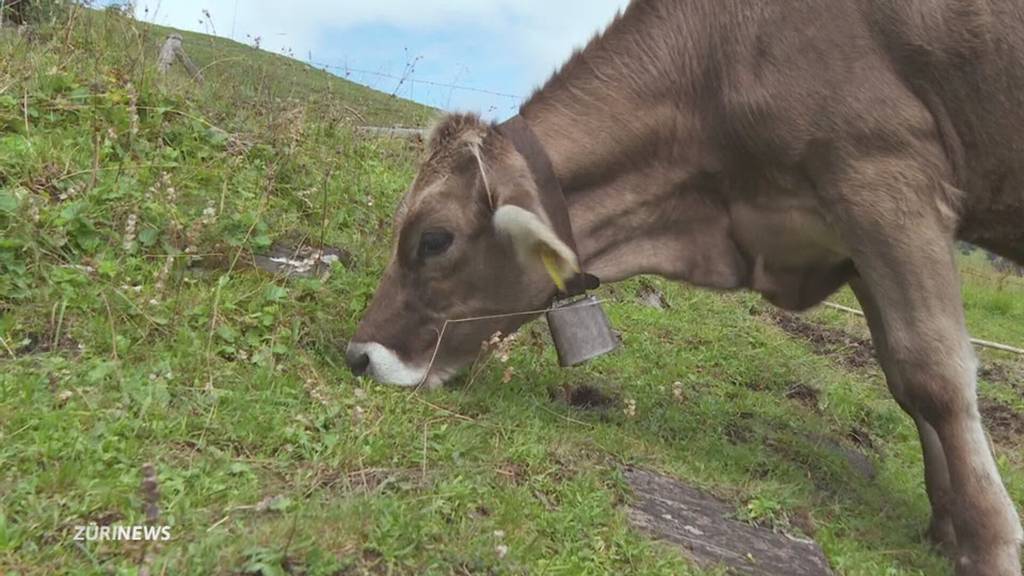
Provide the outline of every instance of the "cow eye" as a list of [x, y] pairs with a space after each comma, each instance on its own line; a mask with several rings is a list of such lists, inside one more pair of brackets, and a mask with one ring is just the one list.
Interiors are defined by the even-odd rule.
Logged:
[[422, 259], [443, 254], [451, 245], [453, 241], [453, 236], [450, 232], [443, 230], [431, 230], [423, 233], [421, 236], [418, 248], [418, 256]]

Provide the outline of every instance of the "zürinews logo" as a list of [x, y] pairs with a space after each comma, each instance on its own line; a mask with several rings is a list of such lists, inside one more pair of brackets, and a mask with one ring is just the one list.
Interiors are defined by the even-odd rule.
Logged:
[[117, 525], [102, 525], [91, 524], [75, 526], [73, 539], [77, 541], [167, 541], [171, 539], [170, 526], [133, 525], [129, 526]]

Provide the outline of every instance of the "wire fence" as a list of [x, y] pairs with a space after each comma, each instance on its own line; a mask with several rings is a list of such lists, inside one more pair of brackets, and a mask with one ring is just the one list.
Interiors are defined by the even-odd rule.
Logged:
[[[449, 108], [453, 91], [464, 92], [492, 97], [499, 100], [486, 111], [491, 113], [517, 110], [521, 102], [526, 99], [523, 95], [454, 83], [417, 78], [414, 73], [414, 66], [407, 64], [406, 73], [402, 75], [350, 66], [346, 64], [336, 64], [307, 60], [306, 64], [377, 90], [388, 92], [396, 96], [401, 92], [404, 97], [441, 108]], [[421, 94], [417, 94], [417, 86], [450, 90], [447, 94], [439, 95], [434, 99], [426, 98]], [[385, 79], [396, 83], [391, 91], [381, 85]], [[376, 78], [377, 82], [369, 81], [367, 77]]]

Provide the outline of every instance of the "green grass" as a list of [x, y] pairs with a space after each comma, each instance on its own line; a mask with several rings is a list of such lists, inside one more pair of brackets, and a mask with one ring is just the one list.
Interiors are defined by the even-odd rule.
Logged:
[[[720, 295], [653, 280], [636, 280], [603, 289], [613, 322], [624, 335], [625, 349], [580, 369], [559, 370], [542, 324], [526, 327], [507, 364], [489, 359], [472, 382], [463, 379], [437, 393], [417, 395], [352, 378], [340, 354], [373, 290], [389, 249], [391, 214], [414, 172], [418, 150], [402, 142], [364, 139], [351, 129], [362, 122], [419, 125], [433, 112], [231, 42], [187, 33], [185, 46], [206, 70], [207, 82], [198, 88], [179, 73], [161, 80], [150, 71], [158, 39], [166, 32], [108, 13], [83, 12], [27, 41], [7, 31], [0, 35], [0, 396], [0, 574], [137, 573], [142, 550], [138, 543], [72, 541], [75, 524], [143, 522], [140, 466], [153, 461], [159, 470], [161, 521], [171, 525], [173, 539], [156, 548], [153, 573], [460, 574], [702, 574], [677, 553], [630, 530], [622, 505], [631, 498], [619, 470], [627, 464], [649, 467], [689, 481], [733, 503], [740, 517], [815, 536], [839, 574], [945, 574], [950, 570], [918, 536], [929, 518], [914, 427], [889, 398], [877, 369], [850, 370], [765, 321], [767, 306], [749, 294]], [[967, 317], [975, 335], [1020, 346], [1024, 309], [1020, 292], [974, 261], [980, 277], [966, 277]], [[286, 280], [250, 270], [248, 256], [278, 240], [316, 244], [322, 239], [353, 254], [324, 280]], [[825, 437], [846, 445], [853, 428], [870, 437], [877, 478], [867, 480], [819, 441]], [[593, 384], [615, 400], [600, 411], [571, 408], [556, 398], [565, 382]], [[1013, 446], [999, 445], [1000, 466], [1015, 502], [1024, 502], [1024, 462]], [[643, 281], [661, 289], [673, 308], [666, 313], [637, 305], [634, 295]], [[985, 382], [982, 394], [1021, 409], [1020, 382]], [[822, 310], [811, 319], [856, 333], [860, 320]], [[815, 407], [785, 398], [798, 383], [821, 391]], [[1021, 373], [1017, 358], [984, 355]], [[202, 255], [207, 266], [189, 265], [189, 255]]]

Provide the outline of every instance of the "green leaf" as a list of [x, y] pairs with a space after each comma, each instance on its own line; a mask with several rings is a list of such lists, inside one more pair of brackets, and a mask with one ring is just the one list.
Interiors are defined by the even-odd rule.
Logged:
[[234, 343], [238, 336], [238, 332], [229, 326], [225, 324], [221, 324], [216, 330], [217, 335], [226, 342], [230, 343]]
[[68, 98], [74, 100], [85, 100], [91, 96], [90, 90], [84, 86], [79, 86], [74, 89], [68, 94]]
[[152, 246], [157, 240], [160, 232], [155, 228], [147, 226], [147, 227], [142, 228], [138, 235], [138, 240], [143, 246], [148, 247]]
[[251, 471], [251, 467], [249, 464], [242, 462], [233, 462], [229, 467], [229, 474], [234, 475], [238, 475], [249, 474]]
[[210, 143], [218, 146], [224, 144], [229, 138], [228, 134], [222, 129], [209, 127], [205, 131], [207, 139]]
[[288, 295], [288, 291], [286, 288], [271, 284], [273, 285], [268, 285], [264, 293], [265, 300], [272, 302], [279, 302], [285, 299]]
[[283, 496], [279, 496], [274, 498], [269, 502], [268, 509], [272, 511], [283, 512], [287, 510], [291, 505], [291, 499], [287, 497]]
[[252, 237], [252, 243], [255, 249], [266, 249], [270, 247], [273, 242], [267, 234], [260, 234]]
[[85, 378], [88, 383], [93, 384], [97, 384], [104, 380], [109, 375], [114, 372], [116, 366], [116, 362], [104, 360], [99, 362], [87, 373]]
[[97, 264], [96, 270], [102, 275], [108, 278], [114, 277], [119, 270], [119, 265], [116, 260], [102, 259]]
[[0, 191], [0, 211], [12, 213], [16, 211], [20, 204], [20, 198], [10, 192], [4, 191]]

